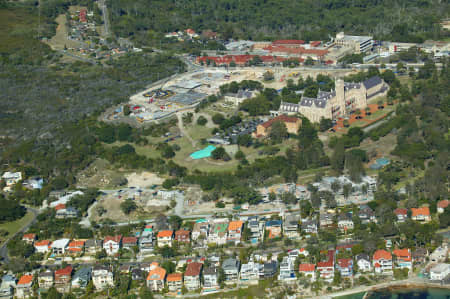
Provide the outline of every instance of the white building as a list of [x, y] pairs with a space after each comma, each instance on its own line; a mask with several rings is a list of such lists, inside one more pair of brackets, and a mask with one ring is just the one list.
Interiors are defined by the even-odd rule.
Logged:
[[51, 247], [52, 253], [56, 255], [60, 255], [64, 254], [70, 241], [70, 239], [57, 239], [59, 240], [55, 240], [51, 245]]
[[6, 172], [2, 175], [2, 178], [5, 182], [7, 187], [15, 184], [21, 180], [22, 180], [22, 176], [21, 172]]
[[100, 265], [96, 265], [92, 270], [92, 278], [94, 286], [99, 290], [105, 289], [105, 288], [114, 286], [113, 273], [108, 267]]
[[335, 43], [335, 44], [339, 46], [351, 48], [354, 52], [358, 54], [361, 53], [366, 52], [372, 49], [374, 43], [373, 38], [372, 36], [359, 36], [345, 35], [344, 32], [340, 32], [336, 34]]
[[263, 265], [261, 264], [250, 261], [250, 262], [246, 264], [242, 264], [242, 265], [240, 273], [240, 281], [244, 283], [251, 284], [257, 284], [259, 279], [259, 274], [263, 267]]
[[450, 264], [446, 264], [442, 263], [441, 264], [437, 264], [437, 265], [430, 269], [430, 280], [444, 280], [450, 273]]
[[295, 261], [287, 256], [285, 256], [282, 261], [280, 265], [280, 272], [278, 278], [278, 280], [287, 281], [295, 280], [296, 279], [294, 267], [294, 263]]
[[106, 252], [108, 255], [112, 255], [117, 254], [121, 246], [122, 235], [118, 235], [114, 236], [106, 236], [103, 242], [103, 248]]
[[372, 271], [372, 267], [369, 256], [365, 254], [360, 254], [356, 256], [357, 265], [360, 272], [368, 272]]

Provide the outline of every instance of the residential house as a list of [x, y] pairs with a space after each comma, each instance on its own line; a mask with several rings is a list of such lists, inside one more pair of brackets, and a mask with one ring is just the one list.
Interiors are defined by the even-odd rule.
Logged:
[[430, 212], [428, 207], [422, 207], [420, 208], [411, 208], [412, 216], [411, 214], [411, 219], [415, 221], [425, 222], [429, 222], [431, 219]]
[[269, 232], [268, 237], [270, 239], [278, 237], [281, 237], [282, 227], [282, 221], [280, 220], [268, 220], [265, 225], [265, 229]]
[[412, 252], [412, 254], [413, 262], [417, 264], [422, 264], [426, 262], [426, 258], [428, 257], [428, 250], [424, 248], [416, 248], [416, 250]]
[[33, 190], [38, 189], [42, 189], [44, 181], [42, 178], [30, 178], [32, 179], [28, 179], [23, 182], [23, 186], [29, 189]]
[[321, 213], [320, 216], [320, 227], [323, 228], [331, 227], [333, 225], [333, 221], [334, 215], [329, 213]]
[[307, 234], [317, 234], [318, 230], [317, 222], [315, 220], [311, 219], [306, 219], [302, 221], [301, 226], [302, 231]]
[[338, 216], [338, 228], [343, 232], [345, 232], [353, 229], [354, 225], [352, 218], [352, 214], [350, 213], [345, 213]]
[[396, 215], [398, 223], [399, 222], [403, 222], [407, 219], [408, 215], [407, 217], [408, 210], [405, 208], [398, 208], [394, 210], [394, 214]]
[[16, 290], [15, 295], [18, 298], [29, 298], [33, 296], [33, 291], [32, 287], [33, 283], [33, 275], [28, 274], [24, 274], [26, 275], [21, 276], [16, 286]]
[[264, 237], [265, 223], [264, 221], [259, 221], [259, 220], [258, 216], [252, 216], [248, 218], [248, 228], [250, 231], [250, 241], [252, 244], [256, 244], [261, 241], [262, 241]]
[[35, 251], [39, 253], [46, 253], [50, 251], [50, 247], [51, 243], [49, 240], [44, 240], [40, 241], [36, 241], [34, 244]]
[[353, 260], [350, 258], [344, 258], [342, 259], [338, 259], [336, 264], [336, 268], [340, 273], [342, 278], [343, 277], [349, 277], [353, 276]]
[[38, 280], [39, 288], [44, 289], [48, 289], [52, 287], [54, 283], [54, 274], [52, 270], [47, 270], [38, 274]]
[[393, 255], [395, 256], [395, 263], [394, 261], [395, 268], [406, 268], [412, 270], [412, 257], [411, 250], [406, 248], [404, 249], [397, 249], [393, 251]]
[[203, 271], [203, 290], [217, 290], [219, 286], [218, 282], [218, 278], [219, 272], [218, 268], [214, 266], [209, 266], [211, 267], [206, 267]]
[[61, 292], [64, 292], [70, 289], [70, 285], [72, 274], [73, 269], [70, 265], [66, 267], [61, 269], [55, 270], [55, 278], [54, 280], [56, 289]]
[[138, 239], [135, 237], [123, 237], [122, 242], [122, 246], [124, 249], [133, 250], [133, 247], [137, 246]]
[[54, 255], [61, 255], [65, 254], [67, 248], [70, 241], [69, 239], [60, 239], [53, 241], [51, 245], [51, 250]]
[[320, 278], [328, 282], [332, 281], [334, 277], [334, 265], [335, 251], [333, 250], [328, 250], [327, 254], [327, 259], [326, 261], [322, 261], [317, 263], [317, 270], [318, 270], [320, 274]]
[[175, 240], [180, 243], [190, 243], [190, 231], [181, 229], [176, 231], [175, 232]]
[[444, 213], [445, 209], [449, 206], [450, 202], [450, 200], [446, 200], [448, 199], [444, 200], [438, 201], [437, 206], [437, 212], [440, 214]]
[[366, 254], [360, 254], [356, 256], [356, 262], [360, 273], [361, 272], [371, 272], [372, 270], [372, 265], [370, 261], [370, 257]]
[[22, 238], [22, 242], [23, 241], [29, 244], [33, 244], [37, 238], [36, 235], [37, 234], [31, 233], [27, 233], [29, 234], [24, 234]]
[[199, 241], [199, 239], [204, 240], [206, 240], [208, 237], [208, 232], [210, 228], [209, 227], [209, 223], [205, 221], [201, 221], [203, 222], [196, 222], [194, 225], [192, 233], [192, 240], [197, 241]]
[[450, 264], [440, 263], [430, 269], [430, 280], [437, 281], [442, 281], [448, 277], [450, 273]]
[[162, 230], [164, 231], [159, 231], [157, 235], [157, 241], [158, 247], [162, 247], [166, 246], [171, 247], [174, 233], [172, 230]]
[[375, 271], [375, 273], [380, 274], [391, 274], [393, 273], [392, 266], [393, 266], [391, 253], [385, 250], [378, 250], [374, 253], [372, 261]]
[[315, 265], [313, 264], [300, 264], [299, 267], [299, 273], [303, 274], [305, 277], [309, 278], [311, 282], [314, 282], [316, 278], [315, 271]]
[[147, 277], [147, 287], [148, 287], [153, 291], [161, 291], [165, 286], [166, 275], [166, 271], [164, 268], [157, 266], [150, 270]]
[[116, 255], [121, 247], [122, 240], [122, 236], [121, 235], [117, 235], [115, 236], [107, 236], [103, 241], [103, 249], [106, 251], [107, 255]]
[[225, 282], [228, 283], [233, 283], [237, 282], [239, 276], [240, 268], [240, 261], [233, 258], [229, 258], [225, 260], [224, 260], [222, 264], [222, 268], [224, 272], [225, 278]]
[[431, 254], [430, 257], [430, 261], [434, 263], [438, 263], [443, 262], [445, 261], [448, 255], [448, 248], [447, 244], [443, 244], [435, 249]]
[[82, 289], [86, 288], [86, 287], [90, 281], [92, 276], [92, 268], [90, 267], [85, 266], [77, 270], [73, 276], [72, 283], [71, 281], [72, 288], [78, 288]]
[[273, 124], [277, 122], [282, 122], [286, 127], [288, 133], [293, 134], [297, 134], [298, 130], [301, 126], [302, 124], [302, 120], [298, 118], [290, 116], [284, 115], [280, 115], [278, 116], [258, 125], [255, 132], [253, 134], [254, 137], [268, 137], [271, 130]]
[[2, 180], [5, 182], [6, 186], [11, 186], [22, 180], [22, 176], [21, 172], [5, 172], [2, 176]]
[[287, 281], [295, 280], [296, 279], [294, 265], [295, 260], [286, 256], [284, 256], [282, 261], [280, 264], [280, 271], [278, 276], [278, 280]]
[[240, 89], [237, 93], [228, 93], [224, 95], [224, 101], [227, 103], [229, 103], [234, 106], [237, 107], [244, 101], [253, 97], [253, 92], [248, 90], [244, 90]]
[[69, 207], [65, 208], [57, 209], [55, 217], [59, 219], [74, 218], [78, 217], [79, 213], [77, 209], [73, 207]]
[[98, 290], [102, 290], [114, 286], [114, 278], [112, 270], [108, 267], [103, 265], [95, 265], [92, 270], [92, 277], [93, 283], [96, 289]]
[[273, 277], [277, 274], [278, 268], [278, 264], [276, 260], [271, 260], [273, 261], [268, 261], [263, 264], [263, 268], [259, 275], [260, 275], [261, 278], [269, 278]]
[[131, 271], [131, 277], [133, 281], [135, 281], [142, 280], [143, 278], [143, 271], [141, 269], [137, 268], [133, 268]]
[[14, 276], [7, 274], [2, 277], [2, 282], [0, 286], [0, 298], [9, 298], [9, 299], [13, 297], [15, 286], [16, 288], [16, 279]]
[[72, 255], [78, 255], [82, 253], [84, 249], [84, 247], [85, 241], [81, 240], [72, 240], [68, 245], [67, 252]]
[[186, 270], [184, 274], [184, 284], [186, 288], [190, 291], [192, 291], [196, 290], [200, 288], [200, 278], [202, 270], [203, 264], [201, 263], [196, 262], [192, 262], [187, 265]]
[[290, 239], [295, 239], [299, 238], [299, 230], [298, 232], [300, 216], [292, 214], [287, 214], [283, 222], [283, 233], [284, 237], [286, 237]]
[[120, 265], [119, 270], [120, 273], [123, 274], [129, 274], [131, 269], [131, 266], [127, 264], [122, 264], [124, 265]]
[[259, 279], [259, 274], [262, 269], [260, 269], [264, 267], [262, 264], [251, 262], [244, 264], [243, 263], [240, 272], [240, 280], [242, 283], [251, 284], [257, 284]]
[[139, 249], [141, 254], [144, 254], [153, 252], [154, 249], [153, 232], [144, 231], [139, 239]]
[[170, 273], [172, 274], [168, 274], [166, 279], [169, 292], [177, 294], [181, 294], [181, 290], [183, 286], [183, 275], [180, 273]]
[[361, 221], [362, 224], [375, 223], [377, 223], [377, 220], [374, 211], [367, 205], [361, 205], [359, 209], [358, 216]]
[[235, 220], [237, 221], [230, 221], [228, 225], [228, 233], [227, 242], [230, 242], [235, 244], [239, 244], [241, 241], [242, 232], [243, 228], [243, 221], [239, 220]]
[[214, 243], [212, 244], [222, 245], [226, 244], [227, 238], [228, 221], [221, 220], [221, 222], [217, 222], [212, 224], [208, 237], [208, 243]]
[[103, 242], [102, 240], [92, 239], [88, 239], [85, 243], [85, 253], [88, 254], [95, 254], [103, 249]]

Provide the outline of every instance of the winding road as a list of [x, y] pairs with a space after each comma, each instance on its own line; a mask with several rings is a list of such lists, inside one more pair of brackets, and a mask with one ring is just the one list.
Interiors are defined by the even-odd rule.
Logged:
[[37, 216], [39, 215], [40, 211], [36, 209], [29, 207], [27, 207], [27, 211], [32, 213], [33, 217], [31, 221], [26, 224], [19, 230], [8, 238], [8, 239], [4, 241], [0, 248], [0, 255], [3, 260], [5, 263], [9, 263], [9, 259], [7, 246], [8, 242], [12, 239], [17, 235], [24, 232], [35, 223], [36, 223]]

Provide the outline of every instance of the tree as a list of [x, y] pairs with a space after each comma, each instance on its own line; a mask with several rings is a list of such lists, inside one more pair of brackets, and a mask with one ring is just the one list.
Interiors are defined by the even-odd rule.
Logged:
[[334, 193], [336, 193], [340, 190], [341, 186], [338, 180], [334, 180], [331, 185], [331, 188]]
[[343, 194], [346, 199], [348, 198], [352, 189], [352, 185], [350, 184], [344, 184], [343, 189]]
[[331, 168], [339, 173], [343, 173], [342, 172], [344, 168], [345, 158], [345, 150], [343, 141], [338, 141], [334, 149], [333, 155], [331, 158]]
[[349, 123], [348, 119], [344, 119], [343, 124], [343, 126], [347, 128], [347, 126], [348, 128], [350, 124]]
[[220, 113], [217, 113], [213, 115], [212, 118], [213, 123], [217, 125], [221, 125], [225, 119], [224, 115]]
[[283, 139], [287, 138], [288, 136], [288, 134], [286, 126], [284, 123], [284, 122], [279, 121], [275, 121], [272, 125], [270, 129], [269, 136], [272, 142], [276, 144], [281, 143]]
[[45, 297], [43, 298], [48, 299], [60, 299], [62, 298], [62, 294], [61, 294], [57, 291], [55, 287], [51, 287], [48, 291]]
[[137, 206], [133, 199], [127, 199], [121, 203], [120, 206], [120, 207], [124, 214], [128, 215], [129, 214], [137, 209]]
[[175, 272], [176, 266], [173, 262], [167, 260], [162, 262], [161, 267], [165, 269], [167, 272], [167, 274], [170, 274]]
[[303, 64], [309, 66], [314, 65], [314, 61], [309, 55]]
[[206, 125], [207, 121], [207, 119], [203, 116], [199, 116], [197, 120], [197, 124], [202, 126]]
[[364, 111], [365, 109], [365, 114], [368, 115], [372, 114], [371, 113], [371, 110], [369, 106], [365, 107]]
[[333, 124], [331, 119], [321, 117], [319, 125], [319, 131], [324, 132], [331, 128], [332, 128]]
[[168, 219], [170, 225], [173, 230], [177, 230], [180, 229], [181, 225], [183, 221], [184, 220], [180, 217], [176, 215], [173, 215], [169, 217], [169, 221]]
[[360, 109], [356, 109], [355, 113], [356, 115], [356, 119], [361, 119], [361, 114], [362, 114]]
[[267, 82], [267, 81], [271, 81], [274, 80], [274, 74], [272, 72], [268, 71], [266, 71], [263, 75], [263, 80]]
[[211, 154], [211, 157], [216, 160], [223, 159], [226, 154], [226, 152], [224, 148], [223, 147], [219, 147], [215, 149], [214, 149]]
[[139, 293], [139, 298], [142, 299], [153, 299], [154, 297], [152, 293], [146, 285], [144, 285], [140, 288]]
[[253, 144], [253, 140], [250, 134], [241, 134], [243, 135], [239, 135], [237, 139], [237, 144], [241, 146], [248, 147]]
[[183, 114], [182, 119], [184, 125], [192, 123], [193, 115], [192, 111], [187, 113]]
[[245, 158], [245, 154], [240, 150], [238, 150], [235, 155], [235, 159], [240, 160], [246, 159]]
[[128, 105], [124, 105], [123, 108], [123, 113], [125, 116], [129, 116], [131, 112], [130, 110], [130, 106]]

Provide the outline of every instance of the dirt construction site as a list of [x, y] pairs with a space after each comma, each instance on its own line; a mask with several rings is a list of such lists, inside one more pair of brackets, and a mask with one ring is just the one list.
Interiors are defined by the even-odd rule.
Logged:
[[[234, 70], [218, 69], [214, 68], [202, 69], [193, 72], [189, 72], [172, 78], [167, 81], [140, 92], [130, 97], [129, 105], [131, 110], [130, 117], [135, 119], [141, 123], [149, 121], [153, 121], [165, 118], [177, 112], [195, 107], [199, 102], [208, 96], [218, 93], [220, 86], [233, 81], [240, 82], [244, 80], [250, 80], [259, 81], [264, 83], [265, 87], [269, 88], [273, 88], [278, 90], [286, 86], [286, 81], [292, 78], [295, 82], [299, 77], [307, 78], [308, 76], [315, 77], [319, 74], [329, 75], [333, 77], [340, 77], [348, 75], [353, 70], [335, 70], [331, 69], [327, 70], [316, 69], [292, 68], [273, 68], [250, 67]], [[274, 80], [267, 82], [263, 82], [263, 78], [263, 74], [268, 71], [274, 74]], [[121, 112], [120, 107], [106, 118], [113, 119], [118, 116], [113, 115]]]

